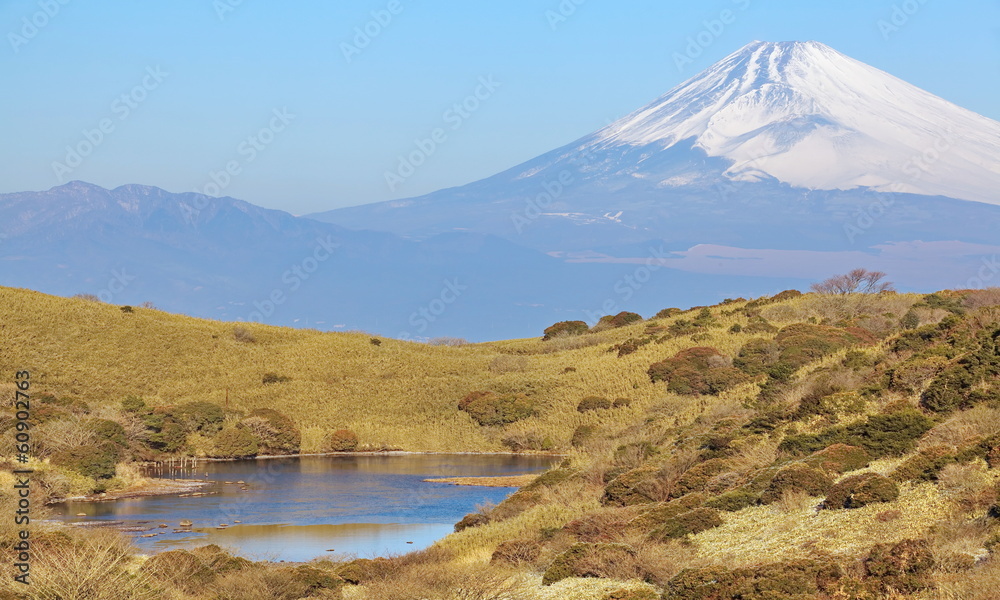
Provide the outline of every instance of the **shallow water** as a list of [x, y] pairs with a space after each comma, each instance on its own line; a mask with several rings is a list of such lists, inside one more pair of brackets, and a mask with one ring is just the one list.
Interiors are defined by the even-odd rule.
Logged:
[[[177, 472], [178, 478], [193, 478], [213, 482], [201, 491], [215, 493], [207, 496], [163, 496], [104, 502], [69, 502], [54, 506], [55, 518], [68, 522], [121, 521], [126, 525], [144, 525], [160, 535], [149, 538], [136, 537], [136, 544], [147, 552], [216, 543], [252, 560], [304, 561], [333, 553], [367, 557], [405, 552], [424, 548], [452, 531], [454, 523], [483, 503], [498, 503], [516, 490], [509, 488], [466, 487], [424, 482], [425, 478], [464, 476], [493, 476], [541, 472], [558, 459], [547, 457], [470, 455], [377, 455], [308, 457], [199, 464], [196, 471]], [[182, 518], [195, 523], [190, 532], [174, 533]], [[244, 482], [248, 490], [241, 490], [238, 480]], [[162, 523], [170, 525], [167, 529], [155, 528]]]

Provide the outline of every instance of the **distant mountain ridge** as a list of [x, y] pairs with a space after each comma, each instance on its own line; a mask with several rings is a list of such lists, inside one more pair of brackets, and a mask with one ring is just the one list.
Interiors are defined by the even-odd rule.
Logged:
[[222, 320], [247, 320], [320, 329], [361, 329], [406, 339], [454, 336], [478, 340], [533, 336], [558, 319], [595, 321], [603, 314], [629, 309], [648, 316], [667, 306], [705, 305], [743, 294], [771, 294], [857, 267], [887, 271], [901, 289], [919, 291], [999, 285], [1000, 273], [991, 267], [1000, 253], [1000, 125], [814, 42], [753, 42], [640, 110], [588, 136], [486, 179], [420, 197], [335, 210], [302, 218], [239, 201], [129, 184], [112, 190], [76, 181], [47, 191], [0, 194], [0, 284], [64, 295], [91, 292], [118, 304], [152, 301], [168, 310]]

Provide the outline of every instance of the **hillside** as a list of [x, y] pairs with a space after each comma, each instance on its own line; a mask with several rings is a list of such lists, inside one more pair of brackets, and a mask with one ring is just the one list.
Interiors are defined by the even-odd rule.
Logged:
[[[325, 333], [202, 321], [142, 308], [131, 309], [4, 288], [0, 293], [0, 366], [5, 372], [32, 369], [36, 394], [53, 393], [48, 421], [34, 435], [57, 431], [51, 423], [100, 419], [128, 423], [130, 409], [149, 419], [211, 414], [201, 401], [230, 409], [219, 413], [218, 434], [201, 424], [183, 432], [176, 453], [210, 452], [224, 433], [249, 430], [254, 409], [275, 409], [291, 417], [305, 451], [321, 449], [332, 429], [352, 429], [364, 448], [455, 451], [548, 450], [565, 453], [566, 459], [496, 507], [485, 507], [456, 526], [457, 532], [427, 551], [393, 559], [316, 562], [304, 571], [264, 564], [223, 567], [218, 551], [168, 553], [137, 568], [144, 585], [170, 595], [119, 594], [118, 598], [367, 598], [385, 600], [484, 598], [612, 600], [743, 600], [992, 598], [1000, 571], [993, 553], [1000, 545], [1000, 307], [999, 290], [945, 292], [924, 296], [896, 294], [802, 295], [796, 292], [684, 311], [666, 310], [650, 320], [626, 313], [607, 317], [590, 332], [584, 323], [561, 323], [541, 338], [454, 347], [420, 345], [356, 334]], [[206, 587], [184, 591], [173, 573], [180, 565], [199, 570]], [[152, 434], [126, 427], [132, 451]], [[231, 592], [253, 580], [253, 596]], [[81, 549], [100, 543], [85, 537]]]

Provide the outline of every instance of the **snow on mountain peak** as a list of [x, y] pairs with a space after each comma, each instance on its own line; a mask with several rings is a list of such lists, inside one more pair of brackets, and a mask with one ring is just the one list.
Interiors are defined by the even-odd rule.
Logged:
[[735, 180], [756, 180], [771, 177], [794, 186], [812, 189], [852, 189], [865, 186], [880, 191], [937, 195], [1000, 205], [1000, 123], [953, 104], [875, 68], [848, 57], [819, 42], [764, 42], [754, 41], [666, 94], [651, 104], [601, 130], [587, 141], [592, 148], [605, 148], [623, 145], [668, 148], [688, 139], [710, 156], [727, 158], [733, 163], [726, 175]]

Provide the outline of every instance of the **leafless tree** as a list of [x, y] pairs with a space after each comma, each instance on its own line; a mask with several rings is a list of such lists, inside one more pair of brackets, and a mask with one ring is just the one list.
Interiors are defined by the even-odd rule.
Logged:
[[862, 268], [852, 270], [848, 274], [837, 275], [818, 283], [812, 285], [811, 289], [815, 292], [826, 295], [872, 294], [893, 291], [893, 283], [885, 281], [886, 273], [879, 271], [869, 271]]

